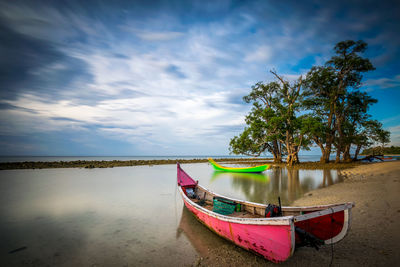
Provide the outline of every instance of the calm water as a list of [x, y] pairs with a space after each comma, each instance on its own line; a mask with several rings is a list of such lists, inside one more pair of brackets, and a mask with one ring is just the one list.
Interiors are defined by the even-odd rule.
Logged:
[[[223, 245], [226, 241], [216, 236], [193, 218], [185, 209], [176, 187], [176, 165], [171, 165], [124, 167], [105, 169], [65, 169], [13, 170], [0, 172], [0, 245], [1, 261], [4, 266], [30, 265], [71, 266], [121, 266], [125, 265], [140, 266], [180, 266], [193, 264], [199, 255], [207, 254], [208, 248]], [[288, 171], [284, 169], [271, 169], [260, 175], [244, 174], [215, 173], [209, 164], [201, 164], [182, 164], [183, 168], [203, 185], [216, 192], [229, 196], [256, 202], [269, 203], [276, 203], [279, 195], [284, 204], [289, 204], [310, 190], [342, 181], [335, 171]], [[9, 252], [21, 248], [16, 253]]]

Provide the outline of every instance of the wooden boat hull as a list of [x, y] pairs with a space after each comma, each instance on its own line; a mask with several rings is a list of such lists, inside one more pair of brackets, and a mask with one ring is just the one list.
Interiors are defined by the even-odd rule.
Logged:
[[[187, 193], [188, 188], [195, 189], [203, 195], [204, 192], [204, 200], [211, 200], [215, 197], [223, 197], [208, 190], [201, 186], [182, 170], [178, 163], [178, 188], [185, 205], [192, 214], [201, 222], [211, 230], [220, 236], [247, 250], [251, 251], [273, 262], [282, 262], [286, 260], [294, 253], [296, 246], [304, 245], [304, 234], [325, 244], [336, 243], [345, 237], [349, 228], [351, 219], [350, 212], [354, 204], [349, 203], [309, 207], [282, 207], [283, 213], [293, 213], [299, 215], [293, 215], [267, 218], [263, 217], [253, 218], [238, 217], [220, 214], [206, 208], [196, 203]], [[255, 203], [224, 197], [226, 199], [241, 204], [244, 209], [254, 212], [254, 214], [262, 215], [267, 205]]]
[[235, 167], [228, 167], [222, 166], [215, 162], [213, 159], [210, 158], [208, 159], [210, 163], [214, 168], [217, 171], [231, 172], [240, 173], [259, 173], [264, 171], [268, 169], [269, 167], [269, 165], [261, 165], [250, 167], [237, 168]]
[[[212, 216], [201, 210], [188, 200], [184, 200], [184, 204], [193, 214], [196, 218], [214, 232], [222, 237], [231, 241], [237, 245], [245, 249], [260, 255], [269, 260], [276, 262], [281, 262], [286, 260], [293, 254], [295, 246], [294, 241], [294, 225], [288, 220], [277, 221], [277, 225], [250, 224], [227, 221], [220, 218], [223, 216]], [[181, 191], [183, 195], [185, 194]]]

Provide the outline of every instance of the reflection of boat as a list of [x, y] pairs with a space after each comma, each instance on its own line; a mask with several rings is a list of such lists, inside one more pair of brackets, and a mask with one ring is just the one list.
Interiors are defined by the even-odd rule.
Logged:
[[218, 172], [214, 172], [212, 176], [211, 181], [213, 181], [221, 177], [229, 177], [238, 179], [253, 180], [258, 182], [265, 183], [269, 182], [269, 176], [263, 175], [265, 174], [255, 173], [228, 173]]
[[177, 238], [179, 238], [182, 232], [200, 255], [204, 257], [208, 255], [210, 248], [215, 246], [216, 242], [220, 241], [217, 236], [213, 235], [208, 229], [204, 227], [194, 218], [189, 210], [185, 207], [183, 207], [182, 212], [181, 219], [179, 225], [177, 229]]
[[220, 171], [232, 172], [245, 173], [257, 173], [262, 172], [269, 168], [269, 165], [261, 165], [250, 167], [226, 167], [222, 166], [217, 163], [211, 158], [208, 158], [209, 162], [211, 163], [215, 170]]
[[[271, 261], [280, 262], [287, 260], [294, 252], [296, 246], [309, 245], [315, 246], [337, 242], [344, 238], [350, 225], [351, 208], [355, 205], [352, 203], [348, 203], [308, 207], [285, 207], [269, 210], [271, 206], [233, 199], [218, 195], [199, 185], [177, 164], [177, 177], [178, 187], [185, 205], [195, 216], [199, 220], [216, 233], [243, 248], [256, 253]], [[266, 214], [272, 214], [279, 215], [266, 218]]]

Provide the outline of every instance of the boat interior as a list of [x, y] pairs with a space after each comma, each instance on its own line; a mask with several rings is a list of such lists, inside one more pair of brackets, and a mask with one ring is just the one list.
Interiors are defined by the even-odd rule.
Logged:
[[[221, 214], [228, 216], [244, 218], [263, 218], [268, 217], [295, 216], [325, 209], [330, 206], [310, 207], [281, 207], [277, 204], [273, 205], [273, 204], [266, 205], [244, 201], [229, 198], [218, 195], [206, 189], [199, 185], [193, 185], [182, 187], [183, 191], [190, 200], [206, 209], [219, 213], [215, 208], [216, 201], [223, 202], [226, 208], [231, 210]], [[276, 208], [275, 212], [269, 213], [271, 207]]]

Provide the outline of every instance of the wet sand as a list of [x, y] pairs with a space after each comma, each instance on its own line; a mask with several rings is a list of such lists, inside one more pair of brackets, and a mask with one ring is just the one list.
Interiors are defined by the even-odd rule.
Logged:
[[[400, 161], [366, 164], [340, 171], [345, 178], [344, 182], [309, 192], [302, 198], [295, 201], [294, 206], [337, 203], [342, 202], [355, 202], [356, 206], [352, 209], [352, 219], [351, 228], [347, 236], [341, 241], [333, 246], [322, 246], [319, 251], [309, 247], [304, 247], [297, 249], [292, 257], [287, 261], [278, 265], [283, 266], [331, 266], [396, 266], [400, 260]], [[194, 266], [276, 266], [276, 265], [235, 246], [225, 241], [218, 242], [214, 241], [213, 246], [209, 248], [206, 254], [195, 261]]]

